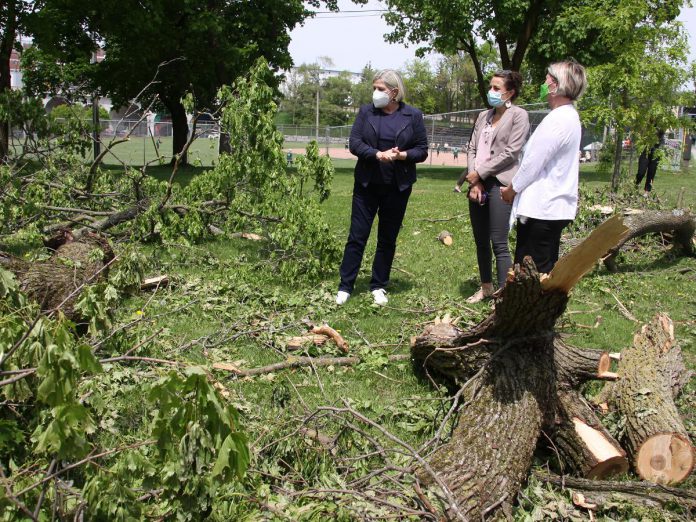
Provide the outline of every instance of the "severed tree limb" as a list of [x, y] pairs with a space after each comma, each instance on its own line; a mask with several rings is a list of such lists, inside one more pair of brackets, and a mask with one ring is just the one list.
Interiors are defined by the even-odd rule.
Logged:
[[568, 293], [582, 277], [586, 273], [595, 266], [598, 259], [617, 244], [622, 244], [629, 233], [629, 229], [624, 222], [622, 216], [616, 215], [604, 222], [598, 227], [576, 247], [558, 261], [547, 278], [542, 281], [542, 288], [547, 291], [554, 289]]
[[613, 272], [617, 271], [616, 258], [620, 249], [630, 240], [651, 233], [657, 233], [672, 232], [673, 234], [675, 248], [681, 249], [687, 255], [694, 255], [694, 250], [692, 239], [696, 230], [696, 218], [688, 211], [677, 209], [670, 211], [646, 211], [638, 213], [632, 213], [624, 217], [624, 222], [628, 228], [629, 232], [622, 240], [608, 250], [604, 262], [608, 269]]
[[[363, 360], [358, 357], [298, 357], [290, 356], [285, 361], [261, 367], [246, 369], [242, 369], [233, 364], [225, 363], [217, 363], [213, 365], [213, 368], [232, 372], [235, 376], [242, 377], [248, 377], [272, 373], [283, 370], [305, 367], [350, 366], [358, 364]], [[406, 354], [397, 354], [388, 356], [388, 361], [393, 362], [407, 360], [411, 357]]]
[[625, 451], [601, 423], [592, 409], [579, 392], [566, 388], [560, 388], [557, 392], [558, 399], [557, 403], [556, 418], [551, 434], [552, 441], [561, 458], [561, 466], [567, 465], [572, 472], [588, 478], [605, 478], [609, 476], [626, 472], [629, 466]]
[[656, 504], [663, 506], [670, 504], [676, 504], [688, 509], [696, 509], [696, 491], [689, 489], [669, 487], [648, 482], [630, 481], [624, 482], [614, 481], [594, 480], [536, 472], [532, 476], [543, 482], [563, 488], [567, 488], [583, 492], [587, 499], [599, 505], [605, 504], [612, 500], [620, 499], [652, 507]]
[[334, 342], [342, 352], [347, 353], [349, 352], [349, 347], [347, 342], [343, 338], [337, 331], [326, 324], [319, 326], [315, 326], [311, 329], [311, 333], [325, 335], [332, 339]]

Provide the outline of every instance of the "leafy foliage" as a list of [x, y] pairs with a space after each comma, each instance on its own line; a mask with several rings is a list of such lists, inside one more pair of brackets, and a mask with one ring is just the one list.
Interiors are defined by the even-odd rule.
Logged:
[[[28, 497], [35, 501], [41, 473], [36, 473], [43, 462], [51, 462], [47, 476], [59, 462], [58, 472], [71, 461], [88, 462], [98, 452], [110, 461], [107, 468], [83, 466], [71, 473], [83, 500], [75, 504], [73, 492], [53, 499], [63, 513], [83, 510], [91, 516], [128, 521], [145, 513], [175, 516], [178, 520], [198, 520], [208, 509], [219, 485], [243, 478], [249, 462], [247, 441], [239, 425], [236, 410], [222, 399], [202, 369], [187, 367], [181, 376], [176, 370], [151, 383], [133, 383], [133, 374], [127, 375], [130, 385], [149, 398], [151, 422], [144, 416], [119, 437], [129, 441], [124, 448], [115, 447], [113, 424], [106, 422], [108, 406], [118, 393], [104, 385], [112, 381], [109, 376], [121, 373], [118, 365], [100, 363], [95, 356], [94, 347], [75, 335], [72, 324], [60, 317], [53, 319], [40, 316], [30, 322], [26, 319], [39, 311], [28, 305], [12, 275], [0, 267], [0, 356], [3, 368], [23, 377], [12, 383], [2, 383], [3, 396], [14, 403], [14, 409], [1, 413], [0, 464], [20, 488], [27, 485]], [[157, 501], [146, 506], [141, 505], [133, 488], [157, 489]], [[14, 519], [16, 505], [5, 496], [0, 498], [4, 520]], [[94, 335], [108, 333], [101, 324], [95, 323]], [[47, 517], [53, 507], [47, 502], [43, 509]], [[100, 293], [95, 293], [89, 299], [97, 300]], [[154, 444], [154, 452], [146, 449]], [[114, 342], [113, 334], [106, 337]]]

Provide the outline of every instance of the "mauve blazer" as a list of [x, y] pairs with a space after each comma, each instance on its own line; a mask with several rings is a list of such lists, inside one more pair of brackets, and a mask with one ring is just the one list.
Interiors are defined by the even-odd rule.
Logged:
[[[503, 185], [508, 186], [519, 166], [520, 153], [529, 136], [530, 123], [527, 111], [512, 104], [505, 112], [493, 131], [491, 139], [491, 150], [490, 159], [475, 169], [479, 176], [484, 180], [492, 176], [497, 178]], [[467, 148], [467, 164], [469, 172], [473, 169], [480, 135], [487, 121], [492, 118], [494, 109], [489, 109], [479, 114]]]
[[[398, 111], [399, 129], [397, 133], [395, 146], [399, 146], [399, 150], [407, 152], [407, 159], [394, 161], [396, 181], [400, 190], [405, 190], [416, 182], [416, 163], [424, 162], [428, 154], [427, 132], [424, 123], [422, 111], [402, 102]], [[350, 152], [358, 158], [355, 168], [355, 179], [364, 186], [368, 185], [374, 175], [379, 175], [380, 171], [379, 161], [376, 157], [379, 140], [378, 129], [378, 121], [380, 109], [376, 109], [371, 103], [361, 106], [351, 130], [349, 145]]]

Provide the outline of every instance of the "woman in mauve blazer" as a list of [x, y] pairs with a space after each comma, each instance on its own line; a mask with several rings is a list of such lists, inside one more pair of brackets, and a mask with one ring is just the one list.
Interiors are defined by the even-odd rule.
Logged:
[[460, 191], [460, 187], [466, 180], [469, 184], [468, 195], [470, 216], [476, 247], [481, 286], [466, 302], [474, 303], [490, 297], [493, 293], [491, 246], [496, 259], [498, 287], [504, 286], [507, 274], [512, 264], [508, 243], [509, 223], [511, 205], [501, 199], [500, 188], [509, 185], [519, 165], [520, 153], [529, 136], [529, 119], [526, 111], [512, 104], [520, 91], [522, 80], [518, 72], [505, 70], [497, 73], [491, 78], [488, 101], [492, 108], [481, 113], [478, 117], [467, 148], [467, 161], [468, 171], [463, 174], [455, 187], [455, 191]]
[[416, 163], [423, 162], [428, 156], [427, 134], [421, 111], [402, 102], [404, 94], [403, 80], [396, 71], [389, 69], [377, 72], [373, 80], [373, 102], [360, 108], [350, 134], [349, 149], [358, 159], [354, 172], [355, 178], [353, 193], [350, 231], [340, 269], [340, 283], [335, 303], [341, 305], [346, 302], [353, 290], [374, 219], [378, 215], [377, 245], [373, 263], [370, 287], [375, 304], [382, 305], [387, 303], [386, 288], [388, 284], [398, 236], [416, 175]]

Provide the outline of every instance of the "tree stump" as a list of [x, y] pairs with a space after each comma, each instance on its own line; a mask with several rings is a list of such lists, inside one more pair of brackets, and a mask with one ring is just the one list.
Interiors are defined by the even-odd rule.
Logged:
[[453, 239], [452, 235], [449, 231], [445, 230], [444, 230], [438, 235], [437, 239], [441, 242], [446, 246], [451, 246], [453, 243]]

